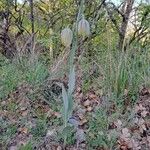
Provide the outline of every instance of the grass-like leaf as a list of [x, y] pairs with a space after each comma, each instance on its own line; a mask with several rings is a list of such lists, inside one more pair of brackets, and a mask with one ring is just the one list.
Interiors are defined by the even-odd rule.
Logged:
[[69, 105], [67, 92], [63, 84], [62, 87], [62, 91], [63, 103], [63, 107], [64, 111], [63, 109], [64, 113], [63, 116], [64, 114], [64, 119], [65, 125], [66, 125], [68, 118], [68, 107]]
[[75, 86], [75, 68], [73, 65], [73, 68], [71, 68], [69, 76], [69, 80], [68, 87], [69, 87], [68, 92], [69, 95], [73, 93]]

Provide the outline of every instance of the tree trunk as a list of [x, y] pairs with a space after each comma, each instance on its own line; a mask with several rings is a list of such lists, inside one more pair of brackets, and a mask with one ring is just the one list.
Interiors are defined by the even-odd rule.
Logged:
[[34, 37], [35, 39], [34, 32], [34, 11], [33, 7], [34, 9], [33, 0], [29, 0], [30, 4], [30, 12], [31, 26], [32, 37], [31, 46], [31, 51], [33, 51], [34, 45]]
[[11, 23], [9, 17], [10, 19], [10, 10], [13, 3], [12, 3], [8, 1], [6, 1], [5, 3], [4, 1], [5, 11], [1, 12], [2, 20], [3, 18], [2, 29], [0, 35], [0, 45], [2, 49], [1, 52], [3, 55], [9, 59], [11, 59], [15, 56], [16, 52], [16, 48], [14, 43], [12, 41], [9, 35], [9, 28]]
[[130, 13], [131, 13], [134, 2], [134, 0], [125, 0], [125, 4], [123, 5], [122, 12], [124, 15], [124, 17], [123, 17], [120, 29], [119, 38], [118, 46], [120, 50], [123, 49], [124, 49], [124, 42], [126, 34], [127, 27], [129, 19]]

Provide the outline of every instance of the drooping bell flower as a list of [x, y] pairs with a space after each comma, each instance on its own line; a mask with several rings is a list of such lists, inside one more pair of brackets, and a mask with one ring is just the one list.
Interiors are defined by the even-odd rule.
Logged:
[[70, 47], [71, 43], [72, 43], [73, 35], [73, 34], [70, 28], [66, 27], [68, 28], [63, 29], [61, 33], [61, 38], [62, 44], [66, 47]]
[[78, 26], [78, 34], [84, 37], [88, 37], [90, 34], [90, 27], [89, 22], [85, 19], [83, 18], [79, 21]]

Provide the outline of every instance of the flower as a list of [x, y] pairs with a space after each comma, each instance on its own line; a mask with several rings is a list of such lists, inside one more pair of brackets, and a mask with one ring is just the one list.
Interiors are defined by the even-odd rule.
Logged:
[[83, 36], [86, 37], [84, 36], [89, 36], [90, 34], [90, 27], [89, 22], [85, 19], [83, 18], [79, 21], [78, 26], [78, 34]]
[[62, 44], [66, 47], [70, 47], [70, 46], [72, 42], [73, 34], [70, 28], [66, 27], [68, 28], [63, 29], [61, 33], [61, 38]]

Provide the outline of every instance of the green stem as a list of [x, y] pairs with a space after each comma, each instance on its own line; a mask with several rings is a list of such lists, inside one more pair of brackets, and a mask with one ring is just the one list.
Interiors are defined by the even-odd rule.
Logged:
[[[64, 139], [64, 147], [66, 147], [67, 140], [67, 136], [65, 134]], [[64, 129], [67, 127], [67, 122], [65, 120]]]
[[[74, 67], [74, 62], [75, 52], [77, 51], [78, 45], [77, 47], [78, 43], [78, 37], [77, 36], [78, 32], [77, 34], [78, 28], [78, 23], [81, 17], [82, 12], [83, 14], [84, 8], [83, 10], [84, 0], [82, 0], [80, 6], [77, 18], [75, 25], [73, 29], [74, 37], [71, 51], [70, 51], [69, 66], [69, 72], [71, 75], [72, 70]], [[67, 138], [66, 134], [64, 137], [64, 148], [66, 146]], [[68, 117], [64, 122], [64, 128], [68, 127], [67, 126]], [[71, 92], [70, 94], [72, 94]]]
[[70, 72], [73, 67], [74, 61], [75, 53], [78, 47], [77, 44], [78, 46], [78, 37], [77, 36], [78, 32], [77, 34], [78, 30], [78, 23], [81, 17], [81, 13], [82, 14], [84, 10], [83, 5], [84, 7], [84, 0], [82, 0], [80, 5], [78, 14], [77, 18], [73, 31], [74, 35], [73, 44], [71, 45], [73, 45], [71, 50], [70, 57], [69, 65], [70, 67]]

